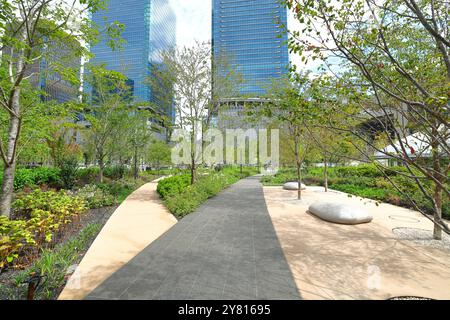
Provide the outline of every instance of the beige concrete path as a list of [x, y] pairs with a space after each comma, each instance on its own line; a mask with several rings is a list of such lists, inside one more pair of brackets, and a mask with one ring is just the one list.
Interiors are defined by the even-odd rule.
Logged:
[[113, 214], [101, 231], [86, 254], [59, 297], [60, 300], [75, 300], [82, 299], [101, 283], [133, 258], [146, 247], [178, 222], [169, 212], [159, 199], [156, 192], [157, 180], [143, 186], [126, 199]]
[[[374, 201], [355, 197], [349, 198], [346, 194], [338, 192], [325, 193], [321, 187], [310, 187], [303, 193], [303, 201], [296, 200], [296, 191], [286, 191], [279, 187], [264, 187], [267, 206], [283, 249], [301, 295], [305, 299], [386, 299], [396, 296], [418, 296], [439, 299], [450, 299], [450, 250], [433, 248], [404, 240], [398, 240], [392, 232], [392, 228], [405, 227], [432, 230], [432, 223], [417, 212], [388, 204], [376, 205]], [[362, 205], [374, 215], [374, 220], [368, 224], [353, 226], [333, 224], [319, 219], [307, 213], [309, 205], [318, 200], [350, 203]]]

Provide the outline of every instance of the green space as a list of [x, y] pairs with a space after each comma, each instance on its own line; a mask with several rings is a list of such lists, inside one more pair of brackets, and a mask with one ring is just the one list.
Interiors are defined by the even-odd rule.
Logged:
[[242, 169], [235, 167], [225, 167], [219, 171], [211, 170], [208, 171], [202, 170], [201, 173], [194, 184], [191, 184], [191, 177], [189, 173], [177, 175], [161, 180], [158, 184], [157, 191], [167, 206], [171, 213], [180, 218], [192, 212], [208, 199], [214, 196], [229, 186], [246, 177], [258, 174], [259, 170], [251, 167], [247, 167]]

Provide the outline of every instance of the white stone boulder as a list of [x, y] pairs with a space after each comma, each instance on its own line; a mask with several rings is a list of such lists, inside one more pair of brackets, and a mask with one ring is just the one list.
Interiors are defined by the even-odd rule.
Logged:
[[[286, 182], [288, 183], [284, 184], [283, 188], [286, 190], [298, 190], [298, 182]], [[305, 190], [306, 188], [307, 187], [303, 184], [301, 184], [301, 190]]]
[[331, 222], [342, 224], [347, 224], [352, 225], [366, 223], [371, 222], [374, 217], [361, 207], [343, 204], [339, 203], [325, 202], [316, 202], [309, 207], [309, 212], [322, 219]]

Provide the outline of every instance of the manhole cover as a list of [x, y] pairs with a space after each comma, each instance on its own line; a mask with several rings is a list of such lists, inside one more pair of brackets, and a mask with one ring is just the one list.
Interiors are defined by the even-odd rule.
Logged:
[[389, 300], [434, 300], [430, 298], [429, 298], [414, 296], [401, 296], [397, 297], [393, 297], [388, 299]]
[[413, 218], [405, 216], [397, 215], [392, 215], [388, 217], [393, 220], [405, 222], [412, 223], [419, 223], [420, 221], [420, 220]]

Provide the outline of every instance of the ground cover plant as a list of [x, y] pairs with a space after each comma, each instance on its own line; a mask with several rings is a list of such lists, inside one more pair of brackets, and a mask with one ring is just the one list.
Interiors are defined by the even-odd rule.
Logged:
[[254, 168], [246, 168], [242, 170], [238, 168], [228, 167], [217, 171], [211, 170], [208, 172], [203, 171], [203, 174], [199, 176], [194, 184], [191, 184], [191, 178], [190, 174], [182, 174], [161, 180], [158, 184], [157, 191], [164, 201], [170, 212], [178, 218], [182, 218], [192, 212], [208, 199], [214, 196], [229, 186], [235, 183], [241, 179], [258, 173], [258, 170]]

